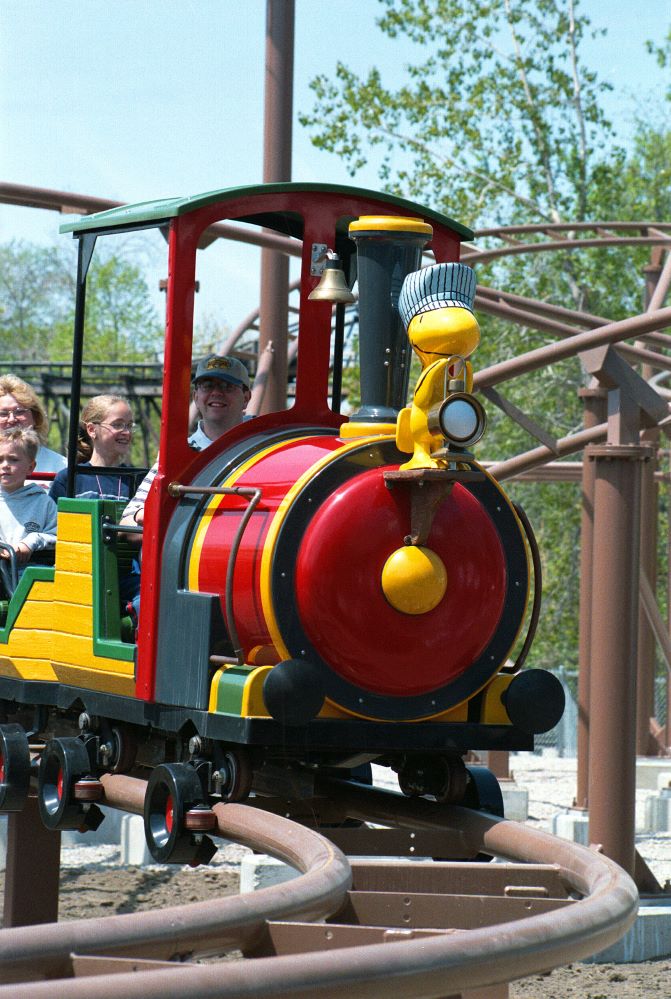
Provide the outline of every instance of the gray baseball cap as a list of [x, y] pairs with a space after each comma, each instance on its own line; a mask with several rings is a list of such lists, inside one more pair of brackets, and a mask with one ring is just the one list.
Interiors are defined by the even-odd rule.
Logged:
[[234, 357], [212, 354], [198, 361], [193, 381], [195, 385], [202, 378], [215, 378], [250, 389], [250, 377], [246, 367], [240, 360]]

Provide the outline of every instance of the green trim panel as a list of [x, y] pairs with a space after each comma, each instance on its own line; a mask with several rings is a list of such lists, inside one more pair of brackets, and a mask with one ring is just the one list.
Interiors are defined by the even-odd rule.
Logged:
[[223, 713], [240, 717], [242, 710], [242, 702], [245, 685], [250, 674], [255, 667], [239, 667], [231, 666], [220, 677], [217, 684], [217, 690], [216, 713]]
[[33, 566], [28, 565], [25, 570], [14, 593], [8, 603], [6, 623], [0, 630], [0, 642], [8, 644], [10, 633], [35, 581], [53, 582], [55, 570], [53, 567]]
[[[466, 242], [475, 238], [472, 230], [442, 214], [411, 201], [388, 194], [361, 188], [330, 184], [308, 183], [277, 183], [223, 189], [192, 196], [142, 202], [111, 209], [64, 223], [59, 228], [60, 233], [74, 232], [78, 234], [151, 223], [160, 224], [218, 202], [223, 203], [241, 198], [273, 193], [319, 192], [369, 198], [390, 204], [404, 213], [411, 213], [456, 231]], [[271, 227], [266, 220], [268, 216], [264, 216], [264, 225]]]

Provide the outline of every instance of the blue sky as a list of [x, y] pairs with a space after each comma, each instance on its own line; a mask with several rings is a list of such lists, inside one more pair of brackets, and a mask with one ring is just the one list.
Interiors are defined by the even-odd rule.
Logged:
[[[265, 0], [0, 0], [0, 180], [132, 201], [197, 192], [260, 181], [262, 165]], [[375, 0], [296, 0], [294, 115], [312, 106], [308, 83], [318, 72], [329, 72], [339, 58], [361, 73], [376, 64], [392, 82], [408, 55], [403, 43], [385, 38], [374, 25], [382, 10]], [[645, 39], [661, 35], [671, 21], [671, 0], [649, 0], [634, 6], [627, 0], [583, 0], [581, 8], [596, 24], [608, 26], [608, 36], [588, 43], [585, 50], [589, 62], [618, 88], [607, 110], [628, 128], [637, 108], [645, 105], [656, 70], [644, 51]], [[228, 247], [223, 272], [204, 270], [201, 308], [233, 327], [258, 302], [258, 259], [256, 251]], [[49, 243], [57, 239], [60, 217], [55, 213], [0, 205], [0, 243], [15, 238]], [[312, 148], [305, 130], [294, 120], [293, 179], [353, 183], [338, 159]], [[379, 186], [372, 169], [356, 178], [362, 186]]]

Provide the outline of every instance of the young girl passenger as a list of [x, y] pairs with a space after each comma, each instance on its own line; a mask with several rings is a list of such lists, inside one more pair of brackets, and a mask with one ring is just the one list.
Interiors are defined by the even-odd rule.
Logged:
[[[91, 399], [84, 408], [81, 415], [77, 448], [77, 469], [75, 483], [75, 494], [76, 498], [127, 500], [132, 492], [132, 477], [98, 470], [123, 466], [128, 455], [135, 426], [131, 410], [127, 401], [121, 397], [112, 395], [100, 395]], [[55, 500], [66, 494], [68, 470], [64, 469], [56, 475], [48, 494]]]

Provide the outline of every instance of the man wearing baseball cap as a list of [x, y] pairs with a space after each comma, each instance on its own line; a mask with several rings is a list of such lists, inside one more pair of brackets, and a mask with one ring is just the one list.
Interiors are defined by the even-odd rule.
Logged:
[[250, 397], [250, 381], [248, 372], [243, 363], [236, 358], [211, 354], [200, 361], [197, 365], [193, 381], [194, 389], [194, 401], [200, 417], [197, 429], [189, 439], [189, 443], [200, 450], [206, 447], [228, 430], [238, 425], [243, 420], [243, 414]]
[[[250, 380], [248, 371], [242, 362], [234, 357], [211, 354], [198, 362], [193, 379], [194, 402], [200, 417], [196, 430], [188, 438], [189, 445], [196, 450], [203, 450], [226, 432], [242, 422], [245, 409], [250, 399]], [[143, 521], [144, 506], [149, 490], [157, 471], [158, 463], [155, 463], [144, 478], [135, 495], [125, 508], [120, 523], [141, 525]]]

